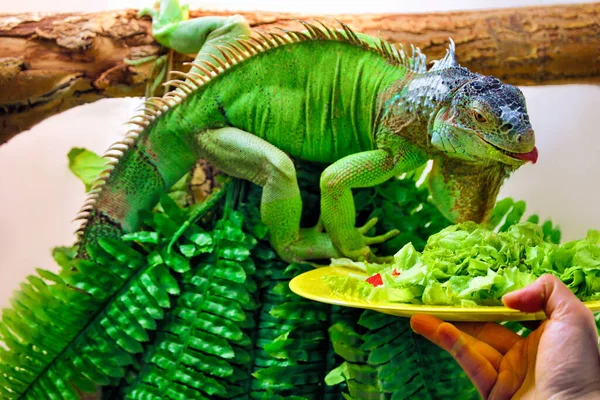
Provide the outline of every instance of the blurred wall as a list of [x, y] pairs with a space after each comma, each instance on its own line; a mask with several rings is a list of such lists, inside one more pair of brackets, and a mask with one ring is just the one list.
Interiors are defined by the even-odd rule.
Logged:
[[[110, 99], [79, 107], [48, 119], [0, 147], [0, 307], [8, 305], [8, 298], [21, 281], [37, 267], [57, 269], [50, 255], [50, 248], [57, 245], [70, 245], [74, 239], [73, 233], [79, 224], [70, 222], [84, 201], [84, 186], [68, 171], [66, 155], [71, 147], [85, 147], [100, 153], [125, 133], [123, 123], [127, 121], [139, 103], [139, 99]], [[600, 138], [597, 119], [600, 108], [600, 87], [588, 85], [522, 88], [527, 100], [530, 117], [536, 133], [540, 157], [538, 164], [524, 166], [504, 185], [500, 197], [510, 196], [527, 201], [529, 212], [540, 214], [542, 218], [550, 217], [562, 226], [565, 239], [581, 238], [589, 228], [600, 229], [600, 213], [597, 208], [600, 195], [597, 174], [600, 169]], [[551, 4], [556, 3], [575, 3], [579, 1], [522, 0], [518, 1], [439, 0], [351, 1], [230, 1], [190, 2], [191, 8], [240, 9], [255, 9], [311, 13], [420, 12]], [[11, 13], [31, 11], [97, 11], [111, 9], [138, 8], [150, 5], [152, 0], [91, 1], [71, 0], [22, 0], [18, 2], [2, 2], [0, 13]]]

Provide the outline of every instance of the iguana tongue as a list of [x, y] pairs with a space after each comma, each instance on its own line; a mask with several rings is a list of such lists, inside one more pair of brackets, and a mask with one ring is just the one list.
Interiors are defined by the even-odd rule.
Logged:
[[533, 147], [535, 148], [531, 151], [527, 153], [511, 153], [511, 155], [515, 158], [526, 161], [529, 161], [535, 164], [538, 158], [538, 151], [536, 147]]

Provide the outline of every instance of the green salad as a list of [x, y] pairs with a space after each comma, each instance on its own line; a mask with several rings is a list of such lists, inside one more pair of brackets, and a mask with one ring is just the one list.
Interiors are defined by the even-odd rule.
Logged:
[[356, 296], [371, 301], [387, 301], [419, 304], [463, 306], [488, 305], [502, 305], [501, 298], [506, 293], [523, 288], [545, 273], [553, 274], [563, 282], [583, 301], [600, 299], [600, 232], [591, 230], [585, 239], [573, 241], [560, 245], [544, 241], [543, 229], [532, 223], [522, 223], [511, 226], [506, 232], [496, 232], [471, 222], [448, 227], [430, 237], [422, 254], [409, 243], [395, 254], [393, 264], [359, 263], [344, 259], [333, 260], [332, 265], [359, 267], [370, 276], [365, 279], [364, 274], [351, 274], [347, 276], [329, 276], [324, 278], [334, 293]]

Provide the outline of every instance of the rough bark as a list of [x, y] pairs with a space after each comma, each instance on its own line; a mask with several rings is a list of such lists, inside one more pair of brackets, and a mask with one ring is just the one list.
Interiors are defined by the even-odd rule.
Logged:
[[[150, 19], [137, 19], [135, 9], [87, 14], [47, 14], [33, 13], [14, 15], [0, 15], [0, 144], [47, 117], [78, 105], [109, 97], [142, 96], [152, 73], [153, 62], [133, 66], [125, 64], [124, 59], [135, 59], [161, 54], [165, 51], [150, 36]], [[600, 24], [600, 3], [589, 4], [426, 14], [341, 15], [328, 17], [261, 12], [241, 12], [256, 27], [268, 29], [275, 27], [299, 29], [301, 25], [289, 19], [298, 18], [310, 20], [315, 18], [332, 23], [337, 19], [346, 23], [356, 30], [394, 42], [411, 43], [421, 48], [430, 60], [440, 58], [444, 53], [450, 36], [456, 41], [459, 63], [475, 71], [496, 76], [509, 83], [524, 85], [579, 83], [596, 83], [600, 81]], [[192, 17], [211, 15], [229, 15], [233, 13], [198, 10], [191, 13]], [[191, 56], [176, 55], [173, 67], [178, 70], [186, 69], [181, 64]]]

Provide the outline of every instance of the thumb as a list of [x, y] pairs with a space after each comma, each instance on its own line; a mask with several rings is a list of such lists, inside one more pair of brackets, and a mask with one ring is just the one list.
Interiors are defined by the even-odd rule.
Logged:
[[566, 320], [581, 321], [582, 316], [586, 316], [593, 319], [591, 311], [573, 294], [569, 288], [553, 275], [545, 274], [528, 286], [517, 291], [506, 294], [502, 299], [505, 305], [510, 308], [517, 309], [524, 312], [533, 312], [544, 311], [547, 317], [552, 320], [559, 319]]
[[566, 285], [553, 275], [545, 274], [528, 286], [520, 290], [506, 294], [502, 300], [507, 307], [526, 312], [533, 312], [544, 311], [548, 319], [559, 323], [564, 326], [579, 330], [583, 336], [579, 339], [589, 345], [598, 346], [598, 332], [593, 314], [571, 291]]

